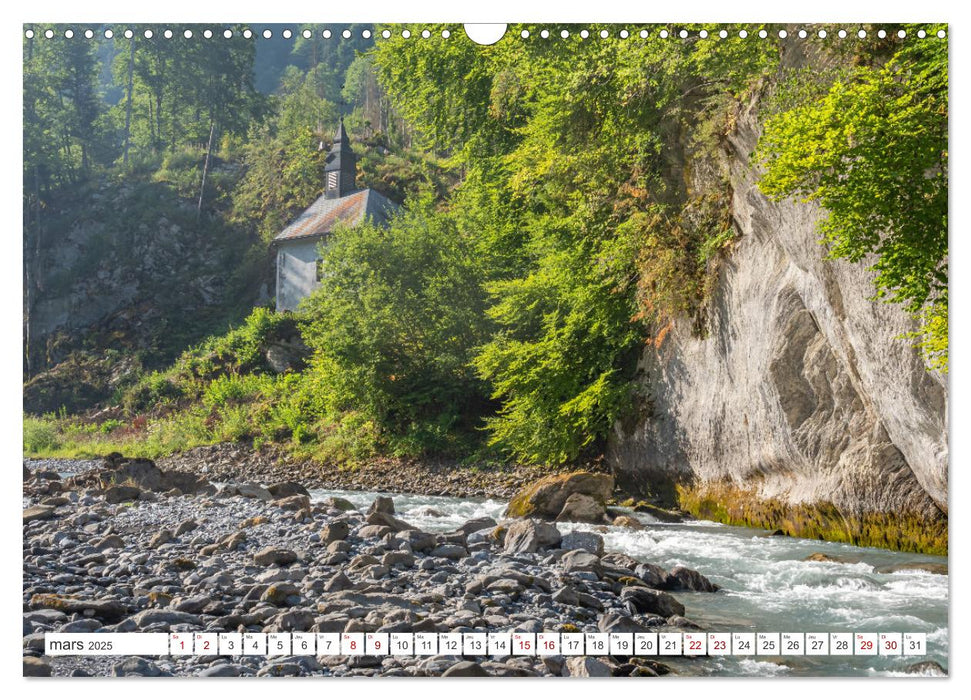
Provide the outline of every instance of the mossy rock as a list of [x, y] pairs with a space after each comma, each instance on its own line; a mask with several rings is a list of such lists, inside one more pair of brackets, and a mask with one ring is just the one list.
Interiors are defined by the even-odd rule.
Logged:
[[611, 475], [582, 471], [553, 475], [541, 479], [527, 486], [514, 496], [507, 507], [505, 516], [516, 518], [535, 517], [552, 520], [558, 516], [571, 495], [580, 494], [590, 496], [604, 507], [614, 488], [614, 479]]
[[881, 548], [946, 556], [948, 549], [948, 518], [941, 513], [934, 516], [913, 512], [886, 513], [880, 512], [856, 513], [842, 511], [835, 504], [821, 501], [814, 503], [789, 503], [773, 498], [760, 498], [755, 490], [742, 489], [730, 483], [710, 482], [678, 486], [679, 507], [695, 516], [727, 524], [765, 529], [793, 537], [850, 543], [857, 546]]
[[622, 527], [634, 530], [640, 530], [644, 529], [644, 525], [634, 517], [626, 515], [620, 515], [613, 519], [612, 524], [616, 527]]
[[948, 575], [948, 563], [924, 562], [907, 562], [903, 563], [882, 566], [875, 569], [875, 573], [882, 574], [895, 573], [903, 571], [923, 571], [929, 573], [940, 575]]
[[648, 514], [655, 518], [661, 522], [670, 523], [677, 523], [685, 521], [685, 513], [674, 510], [666, 509], [644, 501], [640, 501], [632, 507], [636, 512]]
[[90, 600], [67, 594], [34, 594], [29, 601], [28, 605], [31, 610], [46, 609], [53, 609], [68, 613], [80, 613], [84, 615], [92, 614], [96, 617], [106, 622], [119, 620], [127, 614], [128, 610], [127, 606], [119, 600], [109, 599]]
[[838, 563], [851, 564], [860, 562], [859, 558], [831, 555], [820, 552], [814, 552], [803, 559], [803, 561], [812, 562]]

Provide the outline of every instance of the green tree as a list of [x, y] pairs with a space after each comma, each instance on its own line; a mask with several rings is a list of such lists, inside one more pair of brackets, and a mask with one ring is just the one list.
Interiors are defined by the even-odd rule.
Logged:
[[281, 77], [279, 89], [277, 93], [277, 118], [281, 137], [287, 139], [309, 129], [323, 140], [329, 140], [340, 116], [337, 104], [319, 96], [312, 73], [304, 73], [294, 66], [289, 66]]
[[[473, 363], [501, 408], [487, 422], [493, 443], [517, 458], [539, 462], [567, 462], [600, 448], [612, 424], [629, 406], [637, 358], [656, 318], [640, 312], [637, 282], [646, 222], [664, 220], [657, 211], [672, 207], [681, 194], [679, 181], [671, 176], [678, 155], [671, 142], [701, 114], [730, 102], [777, 60], [778, 44], [730, 39], [718, 44], [724, 53], [712, 52], [704, 41], [584, 41], [569, 27], [550, 26], [554, 38], [565, 28], [572, 36], [564, 40], [504, 40], [486, 48], [461, 40], [438, 38], [445, 27], [431, 27], [432, 38], [419, 42], [396, 38], [377, 44], [373, 53], [379, 76], [395, 107], [421, 136], [423, 145], [449, 155], [466, 177], [449, 201], [461, 231], [478, 241], [495, 330], [479, 350]], [[697, 258], [701, 244], [673, 255]], [[617, 28], [590, 26], [591, 33]], [[519, 34], [521, 27], [509, 27], [510, 37]], [[679, 270], [690, 266], [672, 264], [666, 269]], [[673, 278], [667, 284], [688, 284]]]
[[109, 147], [110, 137], [100, 120], [104, 108], [97, 90], [97, 41], [75, 36], [69, 39], [63, 36], [63, 27], [40, 25], [33, 29], [39, 35], [49, 28], [55, 31], [55, 38], [24, 38], [24, 176], [30, 180], [28, 191], [37, 189], [46, 190], [84, 177], [94, 162], [94, 157], [101, 158]]
[[232, 219], [239, 225], [255, 225], [263, 242], [269, 242], [301, 211], [321, 194], [323, 179], [323, 170], [327, 149], [319, 147], [329, 145], [333, 127], [338, 122], [339, 112], [335, 104], [318, 96], [310, 76], [291, 66], [282, 74], [280, 90], [270, 100], [270, 113], [258, 124], [252, 127], [241, 149], [241, 159], [246, 171], [234, 190]]
[[[247, 39], [242, 36], [242, 27], [232, 27], [233, 38], [204, 39], [199, 25], [173, 25], [171, 38], [157, 31], [147, 38], [142, 28], [136, 28], [132, 39], [119, 39], [121, 49], [114, 57], [114, 79], [116, 84], [128, 89], [129, 71], [133, 66], [131, 137], [131, 150], [154, 154], [200, 144], [208, 144], [210, 134], [214, 134], [216, 143], [221, 134], [243, 135], [254, 121], [258, 121], [266, 110], [265, 102], [253, 85], [253, 64], [255, 56], [255, 38]], [[118, 124], [126, 123], [127, 97], [114, 107]], [[128, 50], [131, 41], [134, 45], [134, 65]], [[183, 36], [187, 30], [193, 33], [189, 38]]]
[[[374, 45], [374, 38], [364, 38], [363, 30], [373, 30], [372, 26], [367, 24], [331, 25], [308, 24], [301, 26], [295, 37], [291, 54], [292, 64], [304, 71], [309, 77], [318, 97], [339, 105], [347, 69], [359, 54], [366, 51]], [[324, 38], [322, 32], [326, 29], [332, 32], [331, 38]], [[346, 39], [342, 36], [345, 31], [350, 31], [350, 37]], [[311, 32], [309, 37], [304, 36], [305, 31]]]
[[910, 40], [882, 67], [860, 67], [846, 79], [836, 81], [821, 99], [772, 116], [766, 123], [757, 153], [767, 168], [759, 184], [763, 192], [776, 199], [792, 196], [819, 202], [828, 212], [818, 227], [831, 257], [857, 262], [874, 255], [876, 297], [900, 305], [920, 319], [919, 341], [931, 367], [947, 371], [948, 143], [948, 82], [947, 41], [933, 38], [934, 28], [927, 40]]
[[368, 223], [354, 228], [338, 228], [322, 248], [321, 287], [302, 305], [308, 319], [303, 337], [315, 351], [312, 372], [325, 392], [328, 412], [334, 418], [351, 414], [375, 431], [381, 446], [404, 454], [449, 451], [457, 440], [470, 439], [485, 401], [485, 388], [469, 365], [475, 348], [485, 340], [487, 325], [480, 267], [472, 240], [457, 230], [449, 215], [435, 211], [430, 197], [417, 198], [385, 228]]

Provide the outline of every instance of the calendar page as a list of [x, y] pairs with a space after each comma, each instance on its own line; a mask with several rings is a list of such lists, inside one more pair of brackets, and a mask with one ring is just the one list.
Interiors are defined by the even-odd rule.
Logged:
[[30, 677], [543, 677], [943, 677], [949, 674], [948, 462], [949, 458], [948, 210], [949, 26], [943, 23], [313, 23], [322, 13], [292, 9], [279, 23], [31, 23], [22, 24], [23, 675]]

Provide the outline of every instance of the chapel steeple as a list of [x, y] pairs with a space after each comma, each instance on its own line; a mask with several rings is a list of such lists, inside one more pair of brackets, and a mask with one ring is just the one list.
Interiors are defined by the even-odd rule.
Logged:
[[339, 127], [334, 139], [333, 145], [326, 159], [324, 196], [328, 199], [340, 198], [356, 190], [356, 157], [351, 148], [343, 123], [343, 117], [341, 117]]

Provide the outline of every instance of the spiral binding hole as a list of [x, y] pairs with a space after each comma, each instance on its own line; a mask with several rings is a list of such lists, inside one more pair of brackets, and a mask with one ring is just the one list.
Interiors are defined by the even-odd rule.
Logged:
[[[596, 31], [584, 28], [579, 30], [561, 29], [558, 33], [559, 38], [566, 40], [576, 35], [584, 41], [591, 38], [605, 40], [613, 38], [628, 39], [633, 33], [625, 28], [615, 31], [604, 28]], [[63, 38], [68, 40], [81, 37], [93, 39], [96, 33], [91, 28], [82, 30], [69, 27], [62, 30], [45, 29], [41, 32], [31, 27], [25, 27], [24, 34], [25, 39], [34, 39], [42, 36], [47, 39]], [[684, 40], [694, 37], [701, 39], [728, 39], [731, 35], [727, 29], [712, 31], [702, 29], [695, 32], [683, 29], [673, 31], [663, 28], [656, 31], [659, 39], [678, 38]], [[834, 35], [821, 27], [813, 32], [817, 39], [845, 39], [854, 34], [860, 40], [866, 39], [872, 34], [863, 28], [852, 31], [837, 29]], [[201, 36], [209, 40], [218, 33], [227, 40], [238, 36], [248, 39], [254, 38], [254, 32], [247, 27], [238, 32], [228, 28], [218, 31], [207, 28], [201, 31]], [[289, 41], [300, 35], [305, 39], [311, 39], [315, 33], [309, 29], [296, 31], [288, 27], [280, 30], [276, 36]], [[170, 40], [175, 35], [172, 29], [145, 28], [138, 31], [146, 40], [160, 36]], [[797, 38], [806, 40], [811, 33], [805, 29], [795, 30], [791, 33], [784, 28], [771, 33], [781, 39]], [[881, 40], [893, 35], [900, 40], [909, 37], [907, 30], [899, 29], [893, 33], [881, 28], [871, 32]], [[379, 34], [382, 39], [390, 39], [395, 34], [387, 28], [375, 33], [370, 29], [362, 29], [359, 36], [365, 39], [375, 38]], [[942, 39], [947, 37], [947, 30], [928, 31], [919, 28], [914, 34], [919, 39], [935, 38]], [[423, 29], [416, 33], [416, 38], [431, 39], [433, 35], [446, 39], [450, 38], [451, 32], [447, 29], [441, 30], [440, 34], [429, 29]], [[524, 28], [517, 33], [520, 39], [533, 39], [535, 30]], [[255, 36], [267, 40], [275, 38], [274, 30], [267, 28]], [[107, 27], [99, 34], [108, 40], [115, 38], [117, 32]], [[765, 29], [760, 29], [752, 35], [764, 40], [770, 38], [770, 31]], [[135, 30], [127, 28], [120, 31], [120, 36], [131, 40], [135, 35]], [[346, 40], [352, 38], [353, 32], [345, 27], [337, 36]], [[399, 35], [403, 40], [412, 38], [412, 30], [403, 27]], [[335, 33], [330, 29], [322, 29], [320, 36], [325, 39], [335, 38]], [[647, 39], [652, 35], [648, 29], [641, 29], [635, 34], [642, 39]], [[538, 37], [548, 39], [552, 36], [549, 29], [543, 28], [538, 31]], [[735, 35], [741, 39], [749, 39], [750, 33], [745, 29], [739, 29]], [[197, 35], [190, 28], [180, 32], [184, 38], [191, 39]]]

